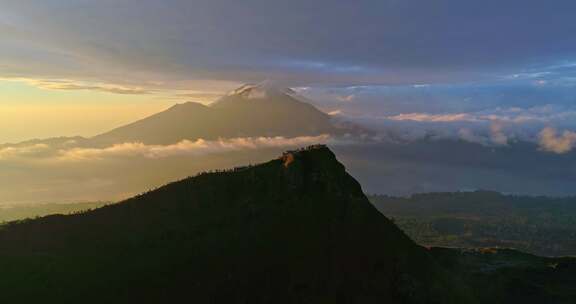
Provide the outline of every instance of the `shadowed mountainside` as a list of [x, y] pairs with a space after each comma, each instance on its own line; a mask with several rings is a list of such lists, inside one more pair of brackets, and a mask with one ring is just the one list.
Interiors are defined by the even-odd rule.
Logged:
[[284, 155], [280, 158], [257, 166], [240, 168], [224, 172], [206, 173], [174, 183], [114, 205], [75, 215], [58, 215], [6, 225], [0, 231], [0, 298], [6, 301], [71, 302], [164, 302], [182, 297], [196, 303], [470, 303], [465, 288], [438, 265], [425, 249], [416, 245], [369, 203], [357, 182], [348, 174], [329, 149], [322, 145]]

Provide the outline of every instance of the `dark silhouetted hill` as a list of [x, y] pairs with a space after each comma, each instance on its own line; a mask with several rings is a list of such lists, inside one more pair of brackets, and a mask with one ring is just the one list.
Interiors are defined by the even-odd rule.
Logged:
[[25, 204], [4, 204], [0, 210], [0, 223], [18, 220], [24, 220], [30, 218], [45, 216], [55, 214], [67, 214], [83, 212], [92, 209], [101, 207], [106, 205], [106, 202], [80, 202], [78, 203], [47, 203]]
[[160, 303], [186, 302], [191, 303], [471, 303], [466, 287], [439, 265], [426, 249], [416, 245], [400, 230], [369, 203], [360, 186], [345, 170], [329, 149], [322, 145], [287, 153], [282, 157], [260, 165], [238, 168], [223, 172], [206, 173], [171, 184], [116, 204], [75, 215], [58, 215], [4, 225], [0, 231], [0, 296], [3, 303]]

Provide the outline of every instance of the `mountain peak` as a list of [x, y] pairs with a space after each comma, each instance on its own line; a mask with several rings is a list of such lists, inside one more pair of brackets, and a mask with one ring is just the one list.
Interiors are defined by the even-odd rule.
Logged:
[[196, 140], [201, 138], [207, 140], [222, 138], [253, 137], [271, 137], [280, 136], [284, 137], [315, 136], [327, 134], [341, 134], [345, 129], [335, 125], [330, 116], [303, 100], [293, 91], [287, 88], [282, 88], [270, 82], [245, 85], [231, 92], [208, 106], [198, 103], [189, 102], [176, 105], [164, 111], [143, 119], [96, 136], [89, 139], [89, 144], [96, 146], [105, 146], [125, 142], [141, 142], [147, 144], [172, 144], [185, 140]]
[[283, 153], [286, 154], [294, 154], [301, 155], [310, 153], [319, 154], [326, 154], [333, 158], [335, 157], [334, 153], [326, 146], [328, 145], [320, 144], [315, 144], [317, 145], [312, 145], [298, 149], [294, 150], [290, 150]]
[[187, 102], [177, 103], [170, 107], [169, 110], [173, 110], [196, 109], [202, 109], [207, 108], [206, 105], [203, 104], [198, 102], [188, 101]]
[[326, 145], [322, 144], [315, 144], [307, 147], [289, 151], [284, 152], [280, 158], [286, 168], [298, 160], [307, 159], [313, 159], [325, 161], [339, 164], [336, 159], [335, 155]]
[[233, 96], [240, 97], [246, 99], [262, 99], [275, 96], [282, 95], [294, 95], [295, 93], [292, 89], [279, 86], [279, 85], [269, 81], [265, 81], [255, 84], [247, 84], [243, 85], [238, 88], [231, 91], [226, 96]]
[[305, 106], [309, 108], [314, 107], [307, 102], [293, 90], [289, 88], [280, 86], [279, 84], [268, 81], [255, 84], [245, 84], [238, 88], [231, 91], [227, 94], [211, 104], [212, 107], [217, 108], [256, 106], [259, 108], [264, 107], [274, 107], [278, 106], [297, 107], [301, 108]]

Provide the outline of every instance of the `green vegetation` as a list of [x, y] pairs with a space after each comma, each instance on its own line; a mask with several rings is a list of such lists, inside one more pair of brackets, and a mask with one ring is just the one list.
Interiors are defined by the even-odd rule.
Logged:
[[427, 246], [465, 247], [469, 248], [488, 247], [498, 247], [515, 248], [519, 250], [545, 256], [576, 256], [576, 197], [557, 198], [504, 195], [496, 192], [484, 191], [470, 192], [440, 193], [419, 194], [406, 198], [377, 195], [368, 197], [376, 207], [387, 216], [393, 218], [396, 224], [418, 243]]

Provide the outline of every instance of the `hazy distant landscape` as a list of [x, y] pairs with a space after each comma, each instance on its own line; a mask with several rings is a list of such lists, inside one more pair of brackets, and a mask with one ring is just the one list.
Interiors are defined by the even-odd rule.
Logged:
[[535, 254], [547, 256], [576, 256], [576, 198], [572, 197], [555, 198], [508, 195], [487, 191], [475, 192], [439, 193], [419, 194], [404, 198], [380, 195], [368, 196], [372, 203], [384, 214], [390, 218], [416, 242], [426, 246], [437, 246], [467, 248], [493, 247], [512, 248]]

